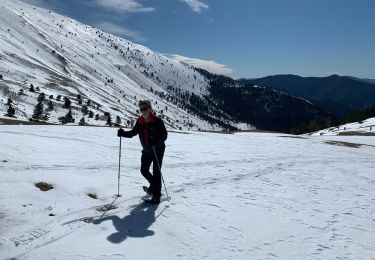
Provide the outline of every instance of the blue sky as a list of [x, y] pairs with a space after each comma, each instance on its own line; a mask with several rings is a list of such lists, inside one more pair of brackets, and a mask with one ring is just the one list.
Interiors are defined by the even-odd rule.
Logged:
[[23, 0], [26, 2], [50, 9], [122, 37], [178, 59], [236, 79], [241, 77], [250, 78], [279, 74], [295, 74], [303, 76], [327, 76], [332, 74], [347, 75], [365, 78], [375, 78], [375, 1], [369, 0], [196, 0]]

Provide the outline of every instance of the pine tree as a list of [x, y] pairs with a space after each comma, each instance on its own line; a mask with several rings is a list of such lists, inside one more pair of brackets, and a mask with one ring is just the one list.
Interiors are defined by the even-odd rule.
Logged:
[[43, 121], [48, 121], [49, 119], [49, 114], [47, 113], [46, 112], [42, 118]]
[[73, 123], [75, 121], [72, 115], [72, 111], [70, 108], [69, 111], [65, 116], [59, 118], [59, 121], [63, 124], [69, 123]]
[[96, 114], [95, 116], [95, 120], [99, 120], [100, 118], [99, 114]]
[[82, 126], [86, 125], [85, 119], [86, 118], [82, 117], [79, 123], [80, 126]]
[[69, 109], [71, 106], [71, 101], [68, 97], [64, 97], [64, 104], [63, 108]]
[[108, 113], [106, 125], [111, 126], [112, 126], [112, 122], [111, 115]]
[[88, 113], [88, 109], [87, 105], [83, 105], [81, 109], [81, 112], [85, 115], [89, 114]]
[[29, 92], [30, 91], [31, 92], [35, 92], [35, 90], [33, 84], [30, 84]]
[[44, 110], [43, 103], [41, 102], [37, 102], [39, 103], [35, 106], [32, 117], [33, 119], [38, 120], [42, 118], [42, 115]]
[[54, 106], [52, 101], [50, 100], [48, 103], [48, 110], [50, 110], [50, 111], [54, 109]]
[[9, 105], [13, 103], [12, 99], [10, 98], [8, 98], [6, 105]]
[[37, 101], [39, 102], [43, 102], [45, 99], [45, 95], [46, 94], [42, 93], [38, 95], [40, 96], [37, 97]]
[[121, 120], [120, 116], [116, 116], [116, 124], [119, 125], [121, 124]]
[[74, 122], [74, 119], [72, 113], [72, 111], [71, 108], [65, 117], [66, 118], [68, 123], [70, 122]]
[[77, 95], [78, 104], [81, 105], [82, 105], [82, 98], [80, 94]]
[[12, 106], [10, 102], [8, 105], [9, 105], [6, 115], [6, 116], [11, 117], [15, 117], [15, 110]]
[[94, 116], [93, 110], [92, 112], [90, 109], [89, 114], [89, 118], [93, 118]]
[[57, 101], [60, 101], [61, 99], [61, 95], [58, 95], [56, 98]]

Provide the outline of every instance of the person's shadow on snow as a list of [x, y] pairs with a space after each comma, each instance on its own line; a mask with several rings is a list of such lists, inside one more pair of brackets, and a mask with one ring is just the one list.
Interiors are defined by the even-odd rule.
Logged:
[[103, 222], [103, 221], [112, 220], [113, 224], [117, 231], [107, 237], [107, 240], [113, 243], [120, 243], [124, 241], [128, 237], [145, 237], [154, 235], [154, 231], [148, 230], [151, 225], [155, 222], [155, 213], [158, 205], [147, 205], [143, 202], [131, 210], [130, 214], [121, 219], [117, 215], [109, 216], [93, 221], [93, 224], [99, 224]]

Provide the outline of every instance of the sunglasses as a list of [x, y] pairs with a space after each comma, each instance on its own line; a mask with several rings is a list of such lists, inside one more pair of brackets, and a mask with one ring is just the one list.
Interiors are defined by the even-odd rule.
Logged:
[[140, 111], [144, 112], [142, 111], [146, 111], [150, 108], [148, 107], [143, 107], [139, 109], [141, 110]]

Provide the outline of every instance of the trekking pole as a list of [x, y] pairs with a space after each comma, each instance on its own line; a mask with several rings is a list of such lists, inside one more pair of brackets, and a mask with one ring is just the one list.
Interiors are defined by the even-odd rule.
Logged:
[[118, 176], [118, 192], [116, 196], [119, 197], [121, 197], [119, 190], [120, 192], [120, 177], [121, 161], [121, 148], [122, 138], [120, 135], [120, 139], [119, 154], [119, 161]]
[[160, 173], [162, 181], [163, 182], [167, 197], [167, 200], [169, 200], [172, 198], [170, 197], [169, 197], [166, 186], [164, 180], [161, 170], [161, 168], [156, 152], [154, 146], [152, 146], [156, 160]]

